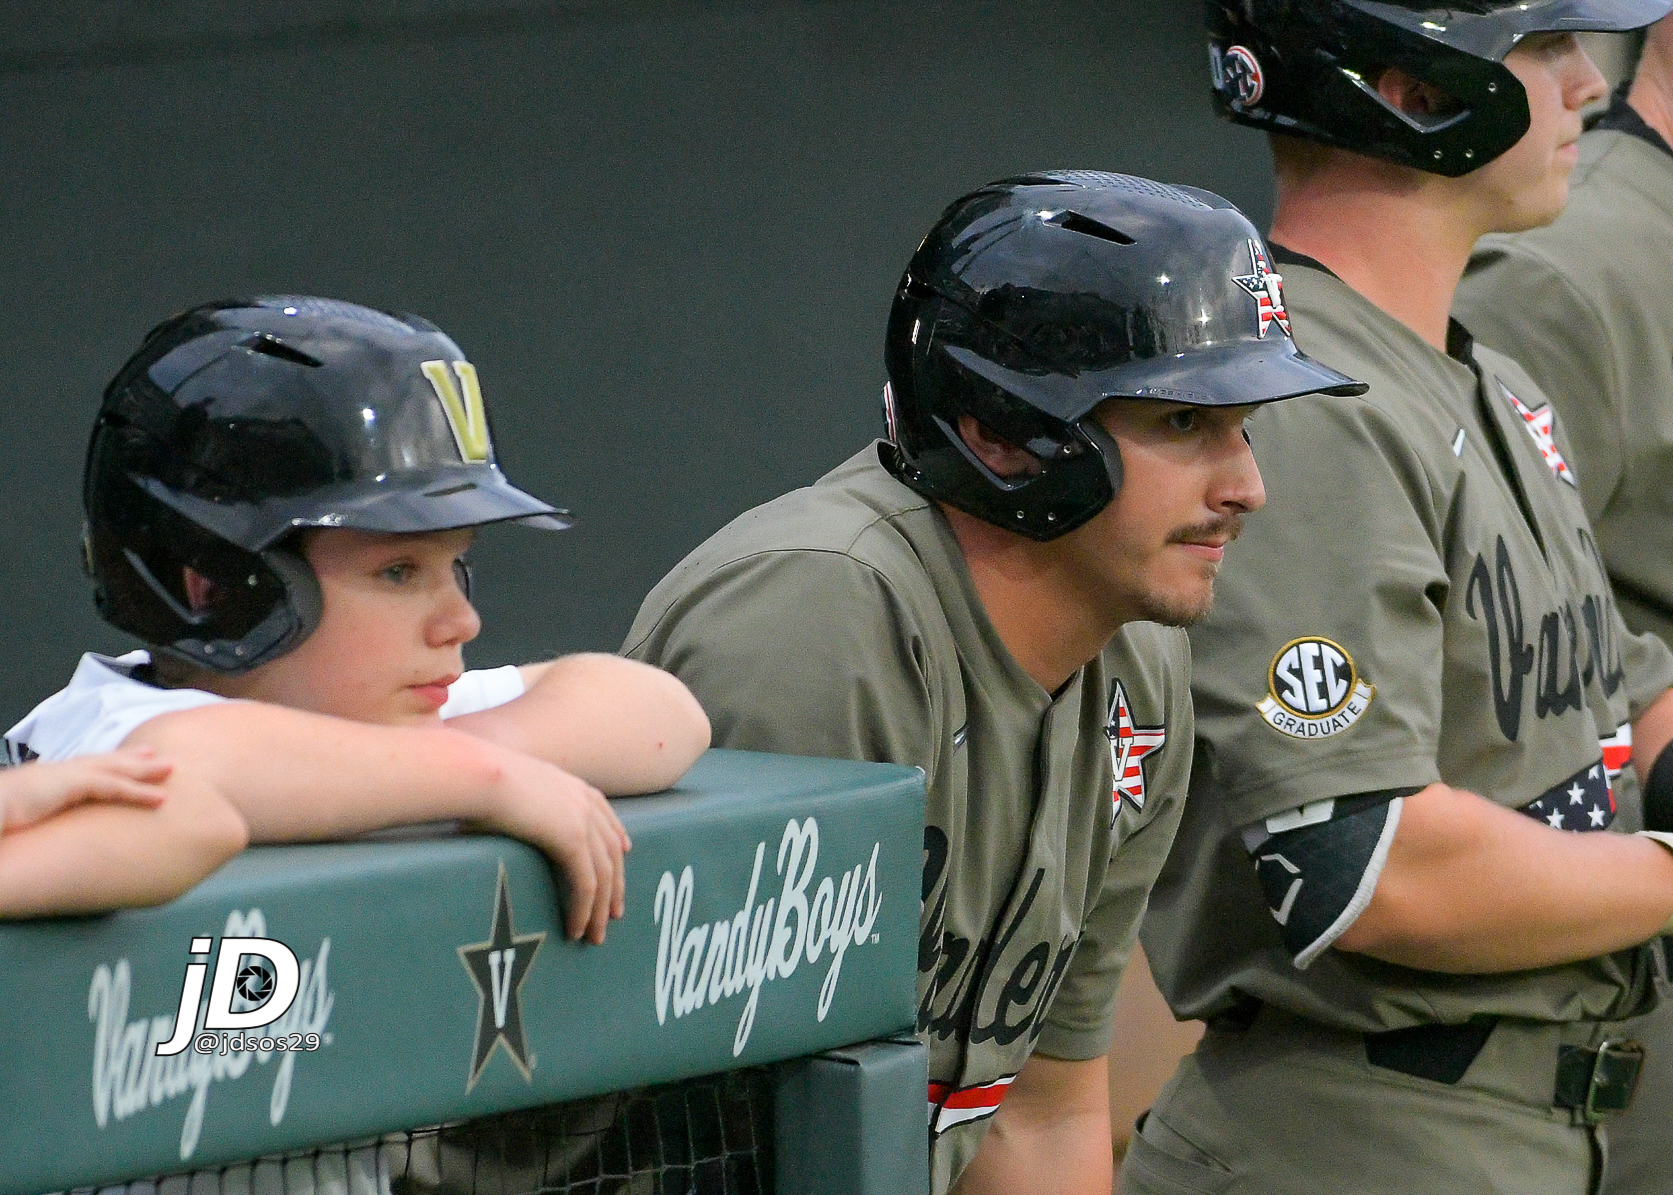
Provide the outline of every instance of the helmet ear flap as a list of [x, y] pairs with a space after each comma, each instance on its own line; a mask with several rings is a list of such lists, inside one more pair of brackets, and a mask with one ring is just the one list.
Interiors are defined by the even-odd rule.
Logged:
[[[249, 593], [265, 595], [266, 610], [254, 625], [229, 626], [209, 615], [180, 621], [173, 639], [155, 644], [153, 651], [226, 675], [241, 675], [284, 655], [302, 643], [318, 627], [323, 611], [323, 596], [312, 568], [297, 552], [276, 547], [247, 557], [250, 566], [236, 571], [251, 588]], [[236, 585], [231, 572], [218, 573], [218, 580]]]
[[323, 596], [317, 577], [312, 568], [299, 553], [282, 548], [274, 548], [260, 553], [261, 559], [280, 580], [284, 591], [284, 604], [288, 607], [295, 624], [293, 632], [286, 637], [280, 650], [273, 652], [274, 656], [297, 646], [317, 629], [323, 613]]
[[1076, 422], [1075, 428], [1097, 448], [1096, 455], [1102, 460], [1110, 488], [1110, 498], [1106, 501], [1113, 501], [1120, 493], [1124, 479], [1124, 465], [1118, 442], [1093, 415], [1089, 415]]

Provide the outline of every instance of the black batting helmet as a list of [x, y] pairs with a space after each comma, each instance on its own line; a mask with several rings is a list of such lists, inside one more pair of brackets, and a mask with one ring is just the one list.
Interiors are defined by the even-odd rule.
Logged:
[[[157, 326], [107, 388], [90, 443], [84, 479], [85, 557], [100, 616], [171, 656], [225, 673], [243, 672], [284, 654], [308, 636], [321, 616], [318, 584], [289, 537], [302, 528], [339, 527], [389, 533], [434, 531], [511, 520], [555, 530], [570, 526], [567, 514], [513, 487], [498, 468], [477, 373], [453, 341], [427, 320], [329, 299], [282, 295], [200, 305]], [[195, 608], [184, 587], [186, 567], [208, 579], [210, 600]]]
[[[1447, 5], [1430, 0], [1206, 0], [1212, 84], [1216, 110], [1234, 121], [1355, 151], [1443, 176], [1458, 177], [1492, 161], [1518, 142], [1531, 124], [1526, 91], [1503, 60], [1524, 36], [1549, 32], [1622, 32], [1646, 26], [1673, 11], [1673, 0], [1455, 0]], [[1443, 91], [1452, 102], [1433, 114], [1415, 115], [1398, 110], [1377, 92], [1378, 78], [1387, 68], [1396, 68]]]
[[[1090, 413], [1105, 398], [1124, 397], [1214, 406], [1262, 403], [1308, 393], [1359, 394], [1367, 387], [1302, 355], [1290, 337], [1280, 284], [1258, 232], [1232, 204], [1211, 193], [1123, 175], [1084, 171], [1051, 171], [998, 181], [953, 202], [919, 248], [897, 290], [886, 337], [885, 466], [908, 486], [977, 517], [1038, 540], [1050, 540], [1083, 524], [1112, 500], [1122, 481], [1118, 446]], [[956, 426], [965, 413], [1039, 460], [1038, 473], [1009, 479], [994, 475], [966, 445]]]

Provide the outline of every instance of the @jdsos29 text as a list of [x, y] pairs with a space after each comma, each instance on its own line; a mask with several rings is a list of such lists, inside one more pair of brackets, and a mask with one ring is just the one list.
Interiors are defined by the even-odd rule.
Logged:
[[215, 947], [213, 937], [195, 937], [190, 940], [191, 963], [187, 966], [170, 1039], [155, 1046], [156, 1057], [178, 1056], [189, 1044], [196, 1053], [225, 1055], [238, 1052], [315, 1051], [322, 1045], [318, 1032], [252, 1033], [281, 1019], [295, 1002], [301, 985], [301, 966], [292, 949], [272, 938], [224, 936], [220, 945], [199, 1032], [193, 1033], [209, 967], [207, 957]]

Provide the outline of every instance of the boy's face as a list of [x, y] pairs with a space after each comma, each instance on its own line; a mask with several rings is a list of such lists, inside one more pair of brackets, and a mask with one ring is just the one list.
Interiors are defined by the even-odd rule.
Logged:
[[306, 534], [302, 552], [318, 579], [323, 598], [323, 613], [317, 629], [295, 650], [244, 675], [220, 680], [215, 689], [224, 695], [263, 701], [363, 722], [392, 725], [434, 722], [451, 683], [462, 673], [462, 646], [479, 634], [480, 619], [461, 588], [457, 566], [474, 536], [473, 529], [414, 534], [377, 534], [344, 529], [323, 529]]

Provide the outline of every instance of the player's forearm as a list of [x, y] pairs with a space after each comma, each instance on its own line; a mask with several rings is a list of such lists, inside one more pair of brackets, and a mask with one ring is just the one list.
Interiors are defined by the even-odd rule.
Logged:
[[172, 900], [218, 868], [246, 845], [247, 831], [243, 820], [227, 802], [188, 781], [170, 781], [165, 803], [153, 810], [103, 804], [78, 806], [21, 830], [0, 837], [0, 919], [93, 913], [123, 907], [151, 906]]
[[1673, 910], [1673, 854], [1652, 842], [1624, 834], [1561, 832], [1467, 792], [1434, 785], [1406, 799], [1397, 833], [1370, 905], [1336, 943], [1337, 948], [1420, 969], [1457, 973], [1493, 973], [1557, 965], [1636, 945], [1655, 935]]
[[1035, 1054], [1014, 1081], [973, 1160], [953, 1189], [953, 1195], [1109, 1195], [1114, 1179], [1106, 1058], [1071, 1063]]
[[445, 727], [405, 728], [375, 726], [253, 702], [232, 702], [164, 715], [141, 725], [127, 740], [127, 745], [149, 745], [176, 761], [177, 770], [209, 785], [234, 805], [247, 822], [252, 842], [328, 840], [398, 825], [453, 819], [482, 823], [494, 822], [504, 772], [499, 748]]
[[496, 708], [452, 720], [451, 727], [560, 766], [611, 796], [657, 791], [674, 784], [709, 744], [709, 723], [698, 702], [678, 679], [658, 668], [602, 653], [565, 656], [544, 666], [521, 698]]

